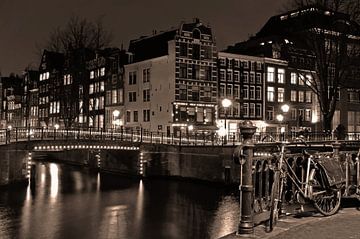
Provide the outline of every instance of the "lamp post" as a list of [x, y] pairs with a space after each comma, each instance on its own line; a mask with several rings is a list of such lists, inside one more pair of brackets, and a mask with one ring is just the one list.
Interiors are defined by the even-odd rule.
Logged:
[[227, 110], [232, 104], [231, 100], [230, 100], [226, 98], [222, 100], [222, 107], [224, 108], [225, 114], [225, 118], [224, 123], [225, 133], [224, 144], [227, 144], [227, 137], [228, 133], [227, 128], [227, 121], [226, 123], [227, 117]]
[[283, 104], [280, 108], [282, 113], [277, 115], [276, 118], [277, 120], [280, 124], [280, 130], [281, 140], [284, 141], [285, 141], [285, 138], [286, 126], [283, 126], [282, 123], [285, 119], [285, 116], [288, 112], [290, 108], [288, 104]]

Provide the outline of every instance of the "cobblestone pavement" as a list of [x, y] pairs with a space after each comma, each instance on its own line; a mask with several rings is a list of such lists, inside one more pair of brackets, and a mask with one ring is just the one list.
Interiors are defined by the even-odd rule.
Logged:
[[[315, 214], [310, 212], [306, 213], [301, 216], [288, 216], [281, 218], [272, 233], [266, 233], [264, 226], [258, 226], [255, 228], [255, 232], [252, 238], [277, 239], [310, 239], [314, 238], [319, 239], [328, 239], [339, 238], [343, 239], [352, 238], [360, 239], [360, 211], [355, 207], [351, 207], [347, 208], [343, 208], [336, 214], [329, 217], [325, 217], [319, 214]], [[227, 236], [223, 239], [250, 238], [248, 237], [236, 236], [235, 233]]]

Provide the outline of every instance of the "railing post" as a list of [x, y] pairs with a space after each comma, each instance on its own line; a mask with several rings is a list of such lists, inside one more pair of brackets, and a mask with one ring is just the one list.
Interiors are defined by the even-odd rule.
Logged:
[[18, 141], [18, 129], [16, 126], [15, 131], [15, 137], [17, 143]]
[[103, 128], [100, 128], [100, 139], [103, 140]]
[[122, 125], [120, 130], [121, 132], [120, 131], [121, 136], [120, 134], [120, 140], [123, 141], [123, 127]]
[[341, 144], [340, 142], [336, 141], [332, 144], [333, 146], [333, 152], [336, 157], [340, 156], [339, 155]]
[[252, 123], [251, 121], [244, 121], [240, 127], [240, 132], [244, 140], [240, 147], [242, 147], [241, 152], [245, 160], [243, 168], [243, 172], [239, 172], [242, 177], [240, 187], [240, 194], [241, 196], [240, 201], [242, 205], [240, 205], [241, 215], [240, 221], [238, 227], [238, 235], [248, 235], [254, 233], [253, 208], [253, 191], [254, 191], [252, 179], [252, 170], [254, 145], [253, 140], [253, 136], [256, 131], [256, 127]]
[[179, 146], [181, 146], [182, 135], [182, 131], [180, 129], [179, 142]]
[[161, 144], [163, 144], [163, 132], [161, 132]]
[[153, 133], [151, 131], [150, 133], [150, 142], [152, 145], [152, 137]]
[[55, 141], [56, 139], [56, 128], [54, 128], [54, 137], [53, 137]]
[[133, 128], [131, 128], [131, 142], [133, 142]]
[[41, 127], [41, 140], [43, 140], [44, 136], [43, 138], [44, 134], [44, 127]]
[[92, 135], [92, 128], [90, 126], [89, 131], [89, 138], [91, 141]]
[[68, 133], [68, 127], [66, 130], [66, 140], [68, 139], [68, 135], [69, 131]]
[[115, 129], [111, 128], [111, 142], [113, 139], [113, 130]]

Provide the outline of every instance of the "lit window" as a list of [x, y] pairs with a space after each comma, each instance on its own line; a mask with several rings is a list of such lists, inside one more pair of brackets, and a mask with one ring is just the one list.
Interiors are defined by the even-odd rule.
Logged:
[[102, 67], [100, 70], [100, 76], [105, 76], [105, 67]]
[[90, 71], [90, 79], [94, 79], [94, 71]]
[[277, 98], [278, 102], [284, 102], [284, 88], [278, 88], [278, 100]]
[[289, 83], [294, 84], [296, 85], [297, 83], [297, 74], [293, 72], [291, 74], [291, 82]]
[[275, 93], [274, 91], [274, 87], [267, 87], [267, 100], [270, 102], [274, 102], [274, 97]]
[[285, 70], [283, 69], [278, 69], [278, 83], [285, 83]]
[[101, 81], [100, 84], [100, 92], [101, 92], [105, 91], [105, 88], [104, 81]]
[[303, 91], [299, 91], [298, 94], [298, 101], [300, 102], [304, 102], [304, 92]]
[[93, 94], [94, 92], [94, 84], [90, 84], [89, 87], [89, 94]]
[[274, 67], [268, 67], [267, 70], [267, 81], [270, 82], [274, 82], [274, 77], [275, 71]]

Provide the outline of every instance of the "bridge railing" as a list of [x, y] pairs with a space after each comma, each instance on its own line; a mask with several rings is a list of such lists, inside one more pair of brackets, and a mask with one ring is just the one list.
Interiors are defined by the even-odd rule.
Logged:
[[[140, 142], [158, 144], [187, 145], [236, 145], [243, 141], [243, 136], [238, 132], [229, 132], [228, 135], [222, 136], [215, 131], [211, 132], [201, 132], [193, 131], [185, 133], [179, 132], [175, 134], [159, 131], [152, 132], [144, 129], [135, 129], [123, 127], [118, 129], [77, 128], [62, 129], [34, 128], [22, 128], [0, 129], [0, 144], [4, 144], [21, 141], [46, 140], [63, 140], [67, 139], [78, 140], [115, 140], [129, 142]], [[285, 134], [277, 133], [263, 133], [255, 132], [252, 137], [253, 141], [258, 142], [262, 140], [266, 134], [277, 140], [290, 140], [302, 135], [306, 141], [331, 141], [336, 140], [336, 135], [333, 133], [315, 132], [309, 132], [305, 133], [301, 132], [289, 132]], [[348, 132], [344, 140], [353, 141], [360, 140], [360, 132]]]

